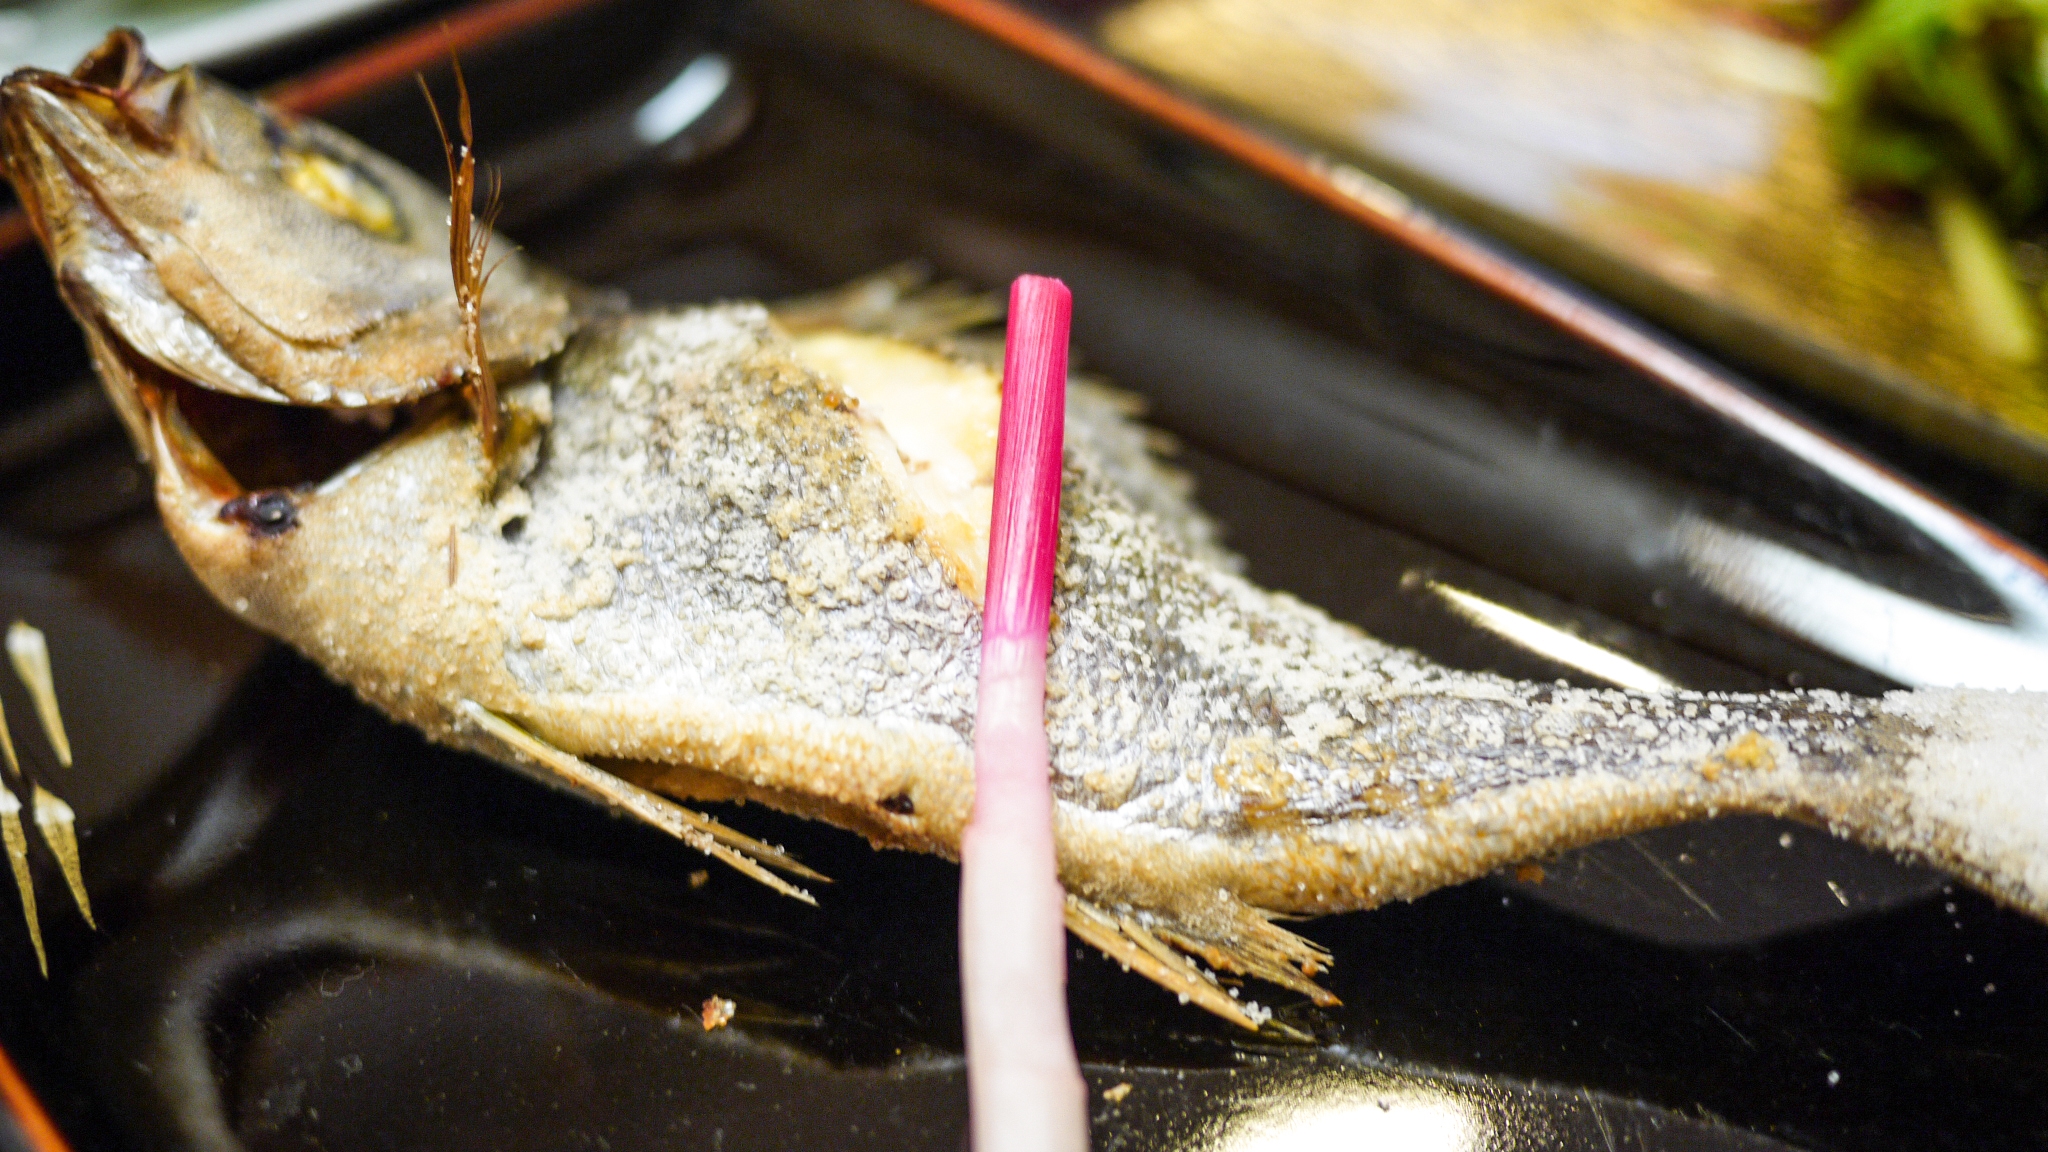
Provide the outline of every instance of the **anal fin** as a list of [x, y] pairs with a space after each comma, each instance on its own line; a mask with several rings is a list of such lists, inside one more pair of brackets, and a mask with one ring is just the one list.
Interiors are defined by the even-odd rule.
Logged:
[[1201, 957], [1214, 968], [1254, 977], [1309, 997], [1319, 1007], [1335, 1007], [1342, 1002], [1311, 978], [1331, 965], [1331, 956], [1319, 946], [1246, 909], [1244, 928], [1226, 939], [1215, 940], [1164, 924], [1153, 926], [1158, 936], [1180, 950]]
[[730, 865], [742, 873], [786, 895], [815, 906], [815, 898], [774, 874], [769, 868], [826, 884], [830, 879], [798, 863], [778, 847], [761, 842], [600, 769], [544, 741], [514, 721], [470, 700], [463, 700], [459, 708], [478, 727], [576, 791], [629, 814]]
[[[1270, 1011], [1237, 999], [1182, 952], [1201, 954], [1217, 968], [1240, 971], [1311, 994], [1319, 1004], [1335, 1004], [1335, 997], [1289, 969], [1255, 961], [1228, 945], [1208, 945], [1182, 933], [1147, 925], [1138, 915], [1115, 915], [1072, 893], [1067, 896], [1066, 919], [1069, 930], [1125, 967], [1140, 974], [1177, 996], [1241, 1027], [1297, 1041], [1310, 1041], [1310, 1036], [1273, 1018]], [[1269, 930], [1300, 942], [1301, 949], [1320, 955], [1315, 946], [1260, 919]], [[1287, 974], [1292, 980], [1274, 980], [1276, 974]]]

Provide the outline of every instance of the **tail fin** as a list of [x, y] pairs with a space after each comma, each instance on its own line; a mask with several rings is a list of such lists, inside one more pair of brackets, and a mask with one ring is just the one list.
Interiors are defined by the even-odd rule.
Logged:
[[1867, 781], [1861, 815], [1843, 814], [1843, 823], [1861, 838], [1923, 858], [2034, 916], [2048, 919], [2048, 694], [1961, 689], [1926, 689], [1888, 694], [1882, 712], [1904, 720], [1899, 773]]

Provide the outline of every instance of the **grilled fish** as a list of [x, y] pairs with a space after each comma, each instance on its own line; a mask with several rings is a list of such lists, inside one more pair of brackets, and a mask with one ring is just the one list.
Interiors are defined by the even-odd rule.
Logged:
[[[298, 648], [373, 704], [427, 734], [616, 804], [794, 894], [809, 875], [798, 863], [673, 801], [743, 798], [840, 825], [888, 846], [952, 855], [973, 801], [970, 753], [998, 380], [978, 358], [872, 330], [953, 327], [972, 297], [909, 297], [889, 278], [779, 312], [752, 304], [626, 313], [514, 256], [501, 268], [480, 309], [488, 366], [467, 361], [442, 194], [330, 129], [267, 108], [187, 70], [158, 70], [132, 34], [116, 33], [70, 76], [25, 69], [0, 86], [6, 164], [104, 381], [153, 471], [162, 518], [195, 573], [228, 609]], [[1824, 692], [1741, 695], [1583, 690], [1449, 670], [1244, 580], [1112, 395], [1081, 386], [1071, 401], [1047, 709], [1062, 874], [1074, 931], [1167, 987], [1247, 1025], [1263, 1014], [1225, 994], [1189, 957], [1325, 998], [1312, 978], [1331, 958], [1274, 918], [1372, 907], [1605, 837], [1731, 811], [1786, 815], [1944, 868], [2033, 915], [2048, 916], [2048, 697], [1928, 689], [1871, 700]], [[485, 366], [503, 384], [503, 431], [489, 445], [452, 391]]]

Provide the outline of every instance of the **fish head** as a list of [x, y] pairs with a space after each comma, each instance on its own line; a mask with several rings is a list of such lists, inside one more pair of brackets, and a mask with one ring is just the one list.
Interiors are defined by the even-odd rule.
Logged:
[[[282, 404], [364, 409], [413, 401], [457, 383], [471, 362], [451, 270], [448, 194], [326, 125], [276, 109], [185, 68], [165, 70], [149, 59], [136, 33], [117, 29], [69, 74], [22, 68], [0, 83], [0, 158], [55, 271], [61, 292], [86, 331], [106, 384], [146, 453], [150, 444], [141, 392], [159, 374], [226, 396]], [[558, 352], [577, 320], [574, 289], [513, 253], [496, 272], [482, 307], [483, 342], [500, 376]]]
[[[172, 534], [197, 572], [223, 595], [276, 571], [285, 540], [326, 490], [346, 483], [368, 457], [410, 431], [469, 418], [458, 393], [473, 360], [451, 272], [449, 194], [324, 124], [268, 106], [187, 68], [165, 70], [149, 59], [137, 34], [117, 29], [69, 74], [24, 68], [0, 81], [0, 160], [51, 263], [60, 293], [81, 325], [98, 374], [155, 478], [157, 501]], [[482, 342], [495, 377], [516, 383], [521, 372], [558, 352], [581, 321], [590, 295], [509, 252], [490, 279], [481, 307]]]

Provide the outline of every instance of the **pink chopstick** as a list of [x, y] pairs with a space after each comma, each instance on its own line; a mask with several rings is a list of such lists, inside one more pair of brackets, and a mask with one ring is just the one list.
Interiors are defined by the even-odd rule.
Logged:
[[1053, 835], [1049, 753], [1044, 716], [1046, 654], [1057, 543], [1071, 295], [1059, 280], [1023, 275], [1012, 285], [992, 511], [975, 741], [976, 802], [962, 841], [961, 964], [974, 1152], [1080, 1152], [1088, 1147], [1086, 1090], [1074, 1049], [1066, 1011], [1065, 895], [1059, 880]]

